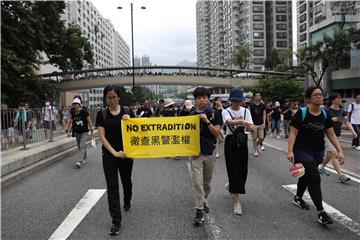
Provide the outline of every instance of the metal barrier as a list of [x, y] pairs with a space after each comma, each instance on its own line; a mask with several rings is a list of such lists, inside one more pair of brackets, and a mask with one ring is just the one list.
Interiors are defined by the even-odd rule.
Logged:
[[[70, 113], [70, 109], [66, 111], [60, 109], [43, 107], [43, 108], [20, 109], [10, 108], [1, 110], [1, 151], [3, 151], [17, 147], [22, 147], [19, 149], [25, 150], [29, 148], [29, 144], [37, 142], [47, 141], [52, 142], [57, 137], [66, 134], [66, 129], [68, 117]], [[87, 109], [94, 126], [95, 124], [96, 112], [95, 109]]]

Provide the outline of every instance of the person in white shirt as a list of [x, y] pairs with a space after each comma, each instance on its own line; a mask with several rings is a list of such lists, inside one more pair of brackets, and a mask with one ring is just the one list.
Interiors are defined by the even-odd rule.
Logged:
[[52, 106], [51, 105], [49, 101], [47, 101], [46, 100], [45, 105], [42, 110], [42, 117], [44, 124], [44, 128], [45, 138], [48, 139], [48, 134], [47, 130], [50, 129], [50, 125], [53, 131], [57, 130], [56, 129], [55, 120], [57, 117], [57, 113], [54, 107]]
[[357, 137], [353, 139], [352, 143], [352, 147], [356, 150], [360, 151], [360, 146], [359, 142], [360, 134], [360, 92], [359, 92], [354, 95], [356, 101], [349, 105], [347, 113], [349, 120], [351, 123], [353, 128], [357, 134]]
[[238, 88], [233, 88], [230, 92], [229, 100], [231, 101], [231, 106], [228, 108], [222, 111], [223, 122], [227, 126], [225, 142], [225, 160], [229, 183], [226, 185], [234, 203], [234, 215], [242, 215], [242, 208], [240, 202], [240, 194], [245, 194], [245, 185], [247, 177], [248, 167], [248, 148], [247, 137], [253, 124], [252, 117], [249, 109], [242, 107], [241, 105], [244, 100], [243, 91]]

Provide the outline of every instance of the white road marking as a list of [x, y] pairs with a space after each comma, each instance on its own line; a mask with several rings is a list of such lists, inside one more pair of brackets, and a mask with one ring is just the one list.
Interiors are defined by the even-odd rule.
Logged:
[[52, 240], [64, 240], [68, 238], [74, 230], [80, 223], [82, 220], [103, 195], [107, 191], [104, 189], [89, 189], [83, 196], [75, 207], [56, 230], [49, 239]]
[[286, 151], [281, 148], [277, 147], [267, 143], [263, 143], [263, 144], [271, 147], [280, 151], [286, 152], [288, 151]]
[[[324, 209], [332, 218], [333, 219], [344, 226], [352, 232], [360, 236], [360, 224], [356, 222], [342, 213], [325, 202], [323, 200], [323, 205]], [[295, 195], [296, 193], [297, 185], [295, 184], [292, 184], [288, 185], [282, 185], [285, 189], [289, 191]], [[308, 203], [313, 205], [313, 203], [307, 191], [305, 193], [302, 199]]]

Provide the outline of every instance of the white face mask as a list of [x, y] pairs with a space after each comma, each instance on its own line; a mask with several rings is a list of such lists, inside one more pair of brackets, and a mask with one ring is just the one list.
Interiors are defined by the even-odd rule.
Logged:
[[50, 106], [50, 103], [48, 102], [45, 103], [46, 106]]

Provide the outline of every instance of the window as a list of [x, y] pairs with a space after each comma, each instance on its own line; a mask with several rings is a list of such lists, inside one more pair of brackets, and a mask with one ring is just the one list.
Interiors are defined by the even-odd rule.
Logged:
[[300, 32], [302, 32], [306, 30], [306, 23], [299, 26], [301, 27], [299, 28], [300, 30]]
[[263, 6], [253, 6], [253, 12], [257, 13], [262, 12], [263, 12]]
[[277, 41], [277, 47], [287, 47], [287, 41]]
[[277, 38], [280, 39], [286, 39], [287, 37], [287, 33], [285, 32], [277, 32], [276, 35]]
[[299, 9], [300, 14], [304, 12], [306, 9], [306, 4], [304, 4], [300, 6]]
[[264, 33], [262, 32], [254, 32], [253, 35], [254, 38], [263, 38], [264, 37]]
[[255, 56], [264, 56], [264, 49], [254, 49], [253, 54]]
[[301, 15], [299, 19], [301, 24], [303, 22], [306, 20], [306, 14], [302, 14], [304, 15]]
[[263, 15], [253, 15], [253, 21], [263, 21]]
[[278, 21], [283, 22], [287, 20], [286, 15], [276, 15], [276, 21]]
[[253, 29], [256, 30], [263, 30], [264, 28], [264, 24], [262, 23], [254, 23], [253, 25]]
[[286, 7], [284, 6], [277, 6], [276, 9], [276, 13], [286, 13]]
[[300, 40], [301, 42], [306, 40], [307, 38], [306, 33], [300, 35]]
[[276, 4], [281, 4], [282, 5], [286, 4], [286, 1], [276, 1]]
[[264, 62], [264, 58], [254, 58], [253, 61], [254, 64], [263, 64]]
[[276, 24], [276, 30], [287, 30], [287, 25], [285, 24]]
[[264, 41], [254, 41], [253, 44], [254, 47], [264, 47]]

